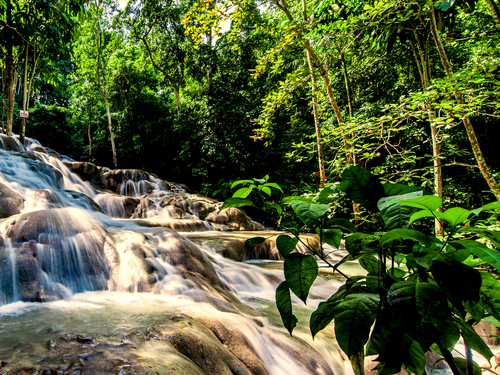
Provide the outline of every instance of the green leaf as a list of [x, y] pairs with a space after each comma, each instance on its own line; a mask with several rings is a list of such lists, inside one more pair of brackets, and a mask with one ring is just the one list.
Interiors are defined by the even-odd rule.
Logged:
[[480, 271], [482, 282], [481, 287], [479, 292], [481, 298], [480, 302], [484, 309], [495, 318], [500, 321], [500, 282], [496, 280], [494, 276], [487, 272]]
[[316, 259], [311, 255], [306, 255], [299, 253], [291, 253], [285, 257], [284, 268], [285, 278], [288, 283], [290, 288], [295, 295], [305, 303], [310, 289], [318, 274], [318, 265]]
[[408, 239], [413, 240], [419, 242], [423, 246], [430, 248], [433, 246], [431, 239], [426, 235], [416, 230], [408, 229], [394, 229], [382, 235], [380, 242], [381, 246], [385, 246], [384, 245], [395, 240], [401, 240]]
[[238, 190], [234, 193], [232, 197], [235, 198], [245, 198], [251, 193], [253, 189], [251, 188], [245, 187], [247, 188], [242, 188]]
[[335, 188], [343, 191], [355, 202], [371, 211], [375, 211], [377, 207], [376, 205], [379, 199], [385, 195], [384, 189], [377, 177], [359, 166], [348, 166], [342, 174], [342, 183]]
[[500, 209], [500, 201], [494, 201], [496, 202], [492, 202], [481, 207], [472, 211], [475, 215], [478, 215], [480, 212], [490, 210], [496, 209]]
[[262, 237], [252, 237], [254, 238], [250, 238], [245, 241], [245, 246], [248, 250], [251, 246], [258, 245], [259, 245], [265, 242], [266, 240], [266, 238]]
[[483, 260], [498, 270], [500, 270], [500, 251], [488, 248], [486, 245], [474, 240], [461, 240], [452, 242], [452, 245], [458, 244], [464, 247], [474, 255], [479, 258]]
[[[342, 240], [343, 234], [342, 230], [336, 229], [324, 229], [322, 232], [322, 239], [323, 241], [337, 249], [339, 248]], [[316, 230], [318, 235], [320, 235], [320, 231], [318, 227]]]
[[230, 198], [225, 200], [223, 205], [222, 206], [219, 210], [219, 212], [225, 208], [234, 207], [254, 206], [255, 207], [252, 201], [248, 199], [242, 198]]
[[414, 374], [419, 375], [424, 374], [426, 365], [427, 359], [423, 350], [421, 346], [416, 340], [412, 340], [410, 345], [408, 349], [409, 356], [412, 361], [405, 361], [405, 363]]
[[[467, 364], [466, 359], [459, 357], [454, 357], [454, 361], [458, 369], [462, 375], [468, 375], [467, 368]], [[473, 375], [481, 375], [482, 371], [478, 364], [475, 362], [473, 362]]]
[[292, 302], [291, 298], [290, 291], [287, 281], [283, 281], [276, 290], [276, 302], [278, 310], [280, 313], [282, 321], [285, 327], [291, 335], [293, 330], [296, 326], [298, 320], [292, 311]]
[[328, 198], [329, 196], [337, 193], [336, 189], [334, 189], [331, 187], [327, 187], [323, 189], [322, 189], [318, 196], [318, 202], [322, 204], [328, 204]]
[[472, 214], [472, 212], [462, 208], [458, 207], [454, 207], [447, 210], [443, 213], [443, 217], [449, 224], [452, 228], [466, 221], [468, 217]]
[[[355, 258], [362, 254], [377, 253], [377, 244], [373, 243], [378, 242], [379, 238], [378, 236], [357, 232], [346, 238], [345, 245], [346, 249], [353, 258]], [[367, 245], [372, 245], [373, 247], [371, 248]]]
[[329, 206], [327, 205], [310, 203], [302, 202], [293, 202], [291, 205], [292, 208], [302, 222], [307, 225], [311, 227], [315, 226], [318, 218], [324, 215], [328, 210]]
[[390, 229], [401, 228], [405, 223], [409, 221], [410, 217], [416, 212], [417, 208], [401, 205], [399, 203], [400, 201], [415, 198], [423, 195], [423, 191], [419, 191], [408, 194], [382, 198], [378, 201], [377, 206], [380, 211], [385, 224]]
[[489, 360], [494, 356], [491, 350], [481, 337], [480, 337], [470, 325], [460, 319], [455, 319], [456, 323], [459, 325], [462, 336], [471, 349], [475, 350], [485, 358]]
[[266, 183], [262, 186], [266, 187], [270, 187], [271, 189], [271, 187], [279, 190], [283, 193], [283, 191], [280, 186], [276, 183]]
[[440, 198], [436, 196], [423, 196], [421, 197], [403, 201], [399, 204], [414, 207], [422, 209], [426, 209], [431, 211], [435, 211], [441, 206], [442, 202]]
[[378, 259], [374, 256], [372, 255], [368, 255], [370, 256], [365, 256], [359, 259], [359, 264], [370, 274], [378, 275], [380, 272], [380, 263]]
[[298, 242], [298, 238], [293, 238], [282, 234], [277, 237], [276, 241], [276, 245], [280, 253], [284, 258], [294, 250]]
[[288, 196], [290, 197], [285, 197], [281, 200], [281, 204], [285, 205], [289, 205], [295, 202], [302, 202], [309, 203], [313, 203], [311, 199], [305, 197], [299, 196]]
[[339, 290], [327, 300], [319, 304], [317, 309], [311, 314], [310, 321], [310, 328], [313, 339], [316, 335], [316, 334], [322, 330], [331, 323], [335, 316], [335, 311], [334, 309], [341, 299], [345, 297], [346, 293], [346, 286], [339, 288]]
[[327, 221], [326, 228], [338, 228], [345, 231], [352, 233], [358, 232], [356, 227], [352, 222], [347, 219], [341, 218], [334, 218]]
[[388, 196], [405, 195], [409, 193], [420, 192], [422, 192], [421, 196], [422, 195], [430, 195], [430, 193], [423, 189], [419, 187], [404, 185], [405, 184], [389, 183], [385, 183], [387, 184], [383, 184], [384, 190], [386, 195]]
[[255, 182], [252, 180], [250, 180], [246, 179], [248, 180], [239, 180], [232, 183], [231, 188], [232, 189], [236, 186], [241, 184], [248, 183], [252, 184]]
[[364, 347], [368, 339], [371, 327], [375, 320], [378, 310], [379, 298], [378, 294], [359, 293], [347, 295], [335, 308], [335, 332], [337, 341], [346, 355], [350, 357], [360, 352]]
[[[265, 186], [264, 185], [261, 189], [263, 192], [270, 196], [271, 196], [271, 189], [269, 187]], [[260, 185], [259, 188], [261, 187]]]
[[409, 221], [410, 225], [411, 224], [415, 221], [425, 217], [431, 217], [435, 218], [436, 217], [444, 220], [444, 214], [439, 211], [431, 211], [427, 209], [426, 209], [413, 213]]

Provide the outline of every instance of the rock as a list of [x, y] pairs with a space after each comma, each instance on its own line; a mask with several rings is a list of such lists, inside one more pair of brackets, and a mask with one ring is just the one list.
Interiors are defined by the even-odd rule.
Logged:
[[45, 189], [35, 190], [34, 195], [35, 199], [39, 202], [43, 202], [47, 209], [55, 208], [59, 208], [63, 207], [63, 205], [59, 198], [54, 192], [55, 191]]
[[99, 188], [103, 187], [103, 174], [108, 171], [92, 163], [86, 162], [64, 162], [63, 164], [71, 171], [79, 175], [81, 179], [85, 181], [89, 181], [92, 185]]
[[209, 214], [206, 220], [217, 224], [223, 224], [229, 226], [233, 230], [241, 231], [245, 231], [264, 230], [263, 226], [262, 226], [255, 222], [251, 221], [248, 217], [242, 210], [232, 207], [231, 207], [218, 212], [220, 213], [213, 212]]
[[44, 147], [40, 145], [33, 143], [28, 148], [29, 151], [36, 152], [43, 154], [47, 154]]
[[93, 199], [89, 197], [85, 194], [81, 192], [73, 190], [66, 190], [64, 191], [72, 197], [72, 198], [76, 200], [76, 202], [80, 207], [85, 208], [89, 208], [89, 207], [94, 211], [102, 213], [104, 213], [102, 209]]
[[[141, 170], [123, 169], [119, 169], [115, 170], [110, 170], [103, 175], [103, 184], [105, 188], [115, 192], [115, 193], [123, 195], [134, 196], [132, 193], [134, 189], [137, 190], [135, 186], [133, 188], [126, 185], [127, 181], [134, 183], [138, 183], [141, 181], [147, 182], [157, 177], [154, 175]], [[140, 194], [151, 193], [152, 189], [151, 184], [144, 186], [145, 190], [144, 192], [137, 192]]]
[[0, 182], [0, 218], [6, 218], [19, 213], [24, 207], [24, 202], [21, 196], [16, 193], [4, 184]]
[[40, 291], [41, 291], [41, 287], [39, 279], [39, 265], [36, 256], [36, 243], [34, 240], [21, 244], [18, 248], [16, 252], [17, 271], [19, 280], [19, 296], [22, 301], [33, 302], [41, 302]]
[[489, 345], [498, 346], [500, 342], [499, 338], [500, 332], [500, 328], [484, 320], [480, 320], [479, 324], [474, 325], [473, 327], [480, 337]]
[[0, 148], [7, 151], [19, 151], [17, 152], [25, 151], [24, 147], [19, 141], [16, 137], [13, 137], [2, 134], [0, 134]]
[[36, 173], [45, 174], [47, 181], [51, 183], [55, 188], [59, 188], [62, 181], [63, 177], [62, 173], [51, 165], [45, 163], [37, 160], [34, 160], [29, 162], [30, 169]]

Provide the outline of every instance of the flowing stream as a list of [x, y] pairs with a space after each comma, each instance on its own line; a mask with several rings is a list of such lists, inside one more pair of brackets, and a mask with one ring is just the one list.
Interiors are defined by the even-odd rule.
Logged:
[[[78, 163], [44, 148], [34, 140], [29, 140], [27, 150], [14, 138], [2, 136], [0, 140], [0, 204], [4, 218], [0, 222], [0, 374], [21, 373], [19, 369], [48, 370], [66, 374], [150, 374], [176, 373], [195, 374], [349, 374], [350, 370], [335, 342], [333, 329], [329, 327], [312, 341], [308, 328], [308, 318], [319, 302], [333, 294], [342, 281], [329, 277], [321, 277], [313, 288], [306, 307], [296, 298], [295, 313], [300, 321], [292, 339], [283, 327], [274, 302], [275, 289], [283, 279], [282, 268], [272, 244], [248, 254], [241, 245], [245, 239], [255, 235], [268, 236], [271, 232], [221, 231], [237, 224], [240, 229], [263, 229], [237, 211], [238, 220], [217, 215], [217, 203], [189, 192], [185, 186], [166, 182], [146, 172], [126, 170], [116, 171]], [[80, 178], [93, 173], [93, 184]], [[86, 172], [77, 174], [72, 171], [84, 167]]]

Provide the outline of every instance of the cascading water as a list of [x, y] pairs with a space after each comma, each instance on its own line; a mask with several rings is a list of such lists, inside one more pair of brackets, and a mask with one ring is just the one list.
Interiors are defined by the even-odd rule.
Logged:
[[[242, 245], [237, 237], [226, 234], [229, 239], [222, 251], [214, 230], [261, 228], [237, 210], [217, 215], [217, 203], [207, 198], [189, 193], [184, 186], [165, 182], [145, 171], [112, 171], [85, 164], [86, 171], [103, 183], [93, 186], [71, 170], [83, 167], [53, 152], [47, 153], [38, 142], [30, 139], [28, 152], [15, 138], [0, 136], [0, 153], [0, 213], [4, 218], [0, 223], [0, 367], [2, 374], [17, 373], [24, 368], [68, 374], [91, 374], [110, 373], [125, 374], [168, 373], [172, 370], [187, 374], [345, 374], [344, 363], [329, 328], [312, 343], [306, 326], [299, 326], [291, 339], [281, 325], [274, 303], [274, 291], [283, 278], [279, 262], [241, 263], [219, 255]], [[313, 288], [308, 306], [298, 308], [297, 313], [304, 321], [319, 301], [330, 296], [339, 285], [335, 280], [323, 280]], [[211, 236], [197, 238], [197, 230], [212, 230]], [[256, 257], [251, 254], [239, 254], [240, 259]]]

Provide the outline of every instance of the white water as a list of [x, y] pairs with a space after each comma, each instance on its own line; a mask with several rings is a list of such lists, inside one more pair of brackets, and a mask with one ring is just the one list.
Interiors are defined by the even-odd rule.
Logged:
[[[3, 241], [0, 283], [0, 359], [8, 362], [12, 353], [26, 345], [34, 345], [35, 351], [41, 351], [47, 341], [63, 333], [72, 332], [117, 342], [125, 335], [134, 330], [142, 331], [154, 325], [167, 324], [170, 316], [182, 314], [195, 318], [210, 317], [220, 320], [227, 327], [242, 332], [272, 375], [285, 375], [310, 373], [294, 357], [277, 343], [305, 350], [298, 342], [290, 339], [281, 324], [274, 302], [275, 289], [283, 277], [279, 262], [262, 262], [258, 264], [239, 263], [222, 257], [206, 244], [201, 247], [165, 228], [145, 228], [137, 226], [133, 221], [112, 219], [125, 217], [125, 200], [129, 197], [150, 200], [147, 209], [136, 206], [136, 212], [143, 208], [142, 217], [168, 220], [172, 215], [161, 204], [163, 199], [183, 190], [174, 186], [169, 192], [157, 178], [142, 176], [140, 180], [125, 179], [118, 188], [120, 195], [96, 191], [90, 184], [68, 170], [59, 159], [36, 152], [36, 161], [0, 149], [0, 182], [24, 198], [23, 212], [0, 222], [0, 236]], [[322, 299], [329, 297], [339, 285], [338, 280], [320, 280], [313, 289], [307, 307], [297, 300], [296, 316], [302, 321], [293, 334], [317, 349], [336, 374], [344, 373], [344, 363], [334, 343], [332, 329], [327, 329], [312, 342], [307, 326], [309, 314]], [[244, 306], [231, 301], [230, 293], [263, 315], [255, 318]], [[93, 198], [107, 215], [97, 212], [85, 197]], [[198, 216], [193, 209], [182, 218], [188, 222]], [[188, 268], [182, 260], [197, 268]]]

